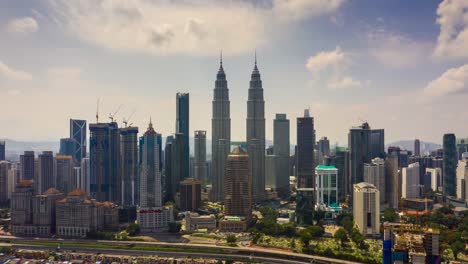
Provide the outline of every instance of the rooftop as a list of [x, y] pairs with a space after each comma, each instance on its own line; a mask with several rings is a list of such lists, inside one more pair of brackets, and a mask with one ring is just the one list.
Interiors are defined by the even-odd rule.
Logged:
[[337, 168], [335, 166], [331, 165], [332, 166], [323, 165], [319, 165], [315, 168], [317, 169], [324, 170], [337, 170]]

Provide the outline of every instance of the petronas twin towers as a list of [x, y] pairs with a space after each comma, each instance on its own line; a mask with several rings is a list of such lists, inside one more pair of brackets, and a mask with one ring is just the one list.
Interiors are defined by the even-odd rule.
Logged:
[[[255, 63], [253, 71], [251, 75], [250, 86], [248, 91], [247, 112], [247, 129], [246, 133], [247, 145], [247, 149], [249, 157], [249, 168], [252, 179], [252, 197], [254, 202], [259, 202], [264, 200], [265, 186], [265, 103], [263, 93], [262, 83], [257, 65], [257, 61], [255, 56]], [[223, 67], [221, 57], [220, 64], [215, 83], [214, 94], [212, 105], [212, 169], [213, 181], [212, 198], [216, 201], [223, 201], [224, 197], [224, 190], [223, 192], [225, 168], [227, 157], [230, 152], [231, 134], [230, 104], [229, 97], [229, 91], [225, 73]]]

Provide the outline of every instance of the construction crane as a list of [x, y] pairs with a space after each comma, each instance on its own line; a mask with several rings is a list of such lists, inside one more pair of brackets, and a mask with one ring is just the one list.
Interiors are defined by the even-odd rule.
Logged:
[[[134, 109], [131, 114], [130, 113], [129, 117], [125, 118], [123, 118], [123, 122], [126, 128], [128, 125], [128, 123], [131, 117], [134, 115], [135, 111]], [[130, 126], [134, 123], [130, 123], [129, 127]]]
[[111, 123], [113, 123], [115, 119], [114, 118], [115, 116], [119, 111], [122, 107], [122, 104], [121, 104], [114, 113], [109, 113], [109, 118], [111, 121]]

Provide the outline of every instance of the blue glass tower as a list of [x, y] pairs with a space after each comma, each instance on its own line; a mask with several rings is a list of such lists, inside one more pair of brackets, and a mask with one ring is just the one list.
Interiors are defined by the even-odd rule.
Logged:
[[182, 138], [176, 143], [181, 144], [182, 153], [179, 166], [181, 170], [180, 180], [182, 180], [189, 177], [189, 93], [177, 93], [176, 98], [176, 105], [177, 109], [176, 116], [176, 134], [182, 134], [180, 138]]

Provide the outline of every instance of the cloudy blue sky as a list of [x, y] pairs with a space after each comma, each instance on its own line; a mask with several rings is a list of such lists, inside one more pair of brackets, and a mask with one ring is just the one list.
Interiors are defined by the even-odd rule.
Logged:
[[173, 133], [175, 128], [175, 92], [190, 92], [191, 130], [207, 130], [210, 134], [212, 93], [221, 48], [230, 89], [233, 140], [245, 139], [245, 126], [247, 91], [256, 48], [265, 92], [267, 119], [267, 138], [272, 138], [272, 126], [275, 113], [286, 113], [291, 120], [291, 143], [296, 141], [295, 119], [309, 106], [314, 117], [318, 137], [327, 136], [334, 142], [346, 145], [348, 129], [366, 119], [373, 128], [386, 128], [386, 142], [417, 137], [423, 140], [440, 142], [443, 134], [449, 132], [466, 137], [468, 133], [468, 2], [464, 0], [358, 0], [202, 0], [84, 0], [80, 1], [50, 0], [2, 0], [0, 4], [0, 92], [1, 96], [0, 137], [23, 140], [55, 140], [68, 135], [68, 118], [80, 118], [94, 121], [97, 97], [101, 99], [101, 121], [123, 104], [116, 118], [120, 121], [135, 111], [131, 121], [142, 130], [146, 128], [150, 114], [158, 131], [166, 135]]

